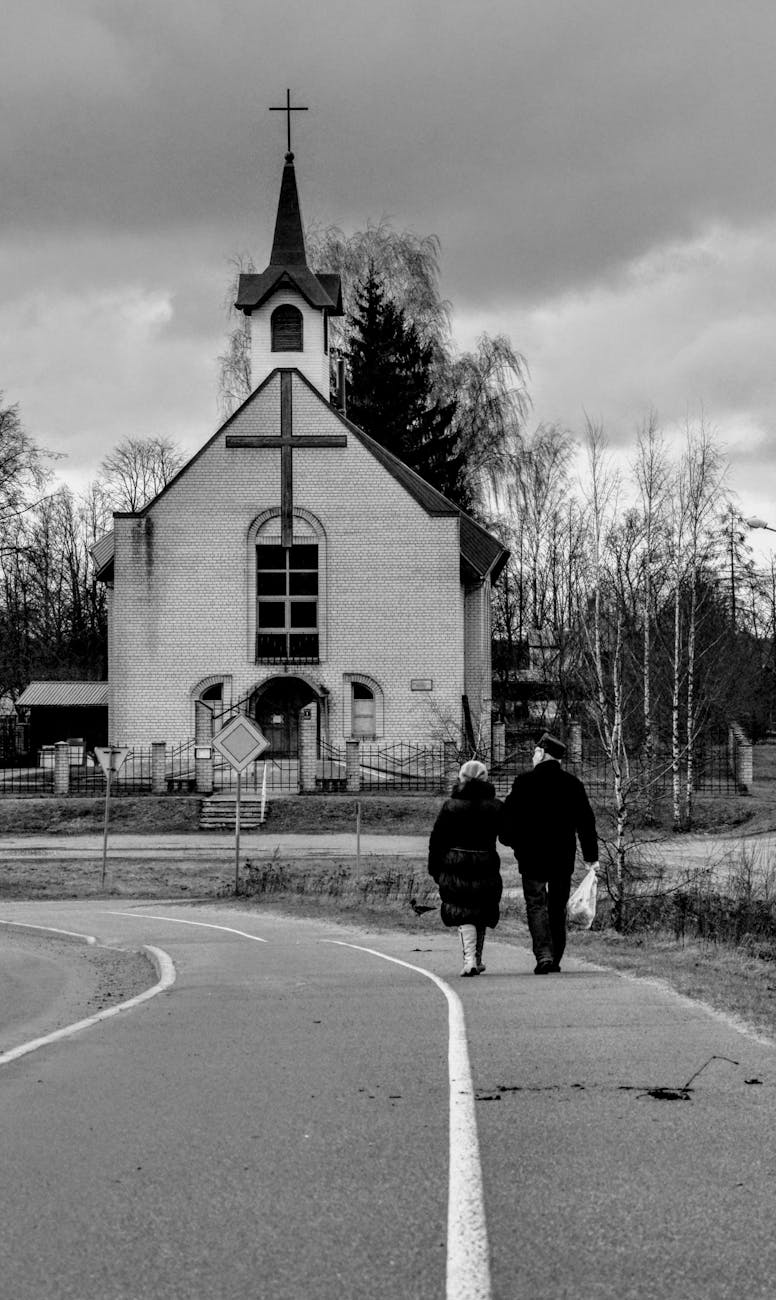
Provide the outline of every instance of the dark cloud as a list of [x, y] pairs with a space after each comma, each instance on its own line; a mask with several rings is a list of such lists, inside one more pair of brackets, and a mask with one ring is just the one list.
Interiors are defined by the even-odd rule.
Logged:
[[617, 430], [632, 427], [650, 402], [674, 415], [699, 400], [712, 404], [732, 435], [770, 455], [766, 431], [776, 419], [769, 350], [774, 324], [776, 172], [769, 162], [776, 125], [776, 81], [772, 69], [776, 16], [771, 0], [736, 5], [697, 0], [586, 0], [394, 1], [350, 0], [233, 0], [226, 6], [207, 0], [6, 0], [0, 49], [0, 279], [4, 340], [0, 345], [0, 386], [21, 398], [30, 422], [88, 462], [96, 448], [134, 428], [203, 437], [216, 420], [215, 371], [224, 331], [223, 301], [230, 255], [251, 249], [259, 262], [268, 256], [285, 141], [282, 115], [267, 112], [291, 87], [295, 100], [311, 106], [293, 122], [304, 216], [352, 230], [380, 217], [442, 240], [443, 293], [453, 301], [464, 342], [481, 329], [504, 329], [529, 357], [539, 415], [574, 424], [583, 408], [606, 415]]

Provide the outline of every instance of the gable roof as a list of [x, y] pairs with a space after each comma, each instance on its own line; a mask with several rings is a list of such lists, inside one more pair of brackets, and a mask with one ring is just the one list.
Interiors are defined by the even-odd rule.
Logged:
[[[509, 557], [509, 551], [480, 524], [441, 493], [401, 460], [368, 435], [323, 397], [316, 387], [295, 367], [291, 372], [315, 397], [370, 453], [431, 517], [458, 517], [460, 521], [459, 537], [462, 566], [466, 580], [481, 581], [488, 577], [495, 583]], [[244, 401], [157, 495], [139, 511], [133, 517], [143, 517], [202, 454], [238, 417], [257, 397], [282, 369], [277, 367]], [[97, 580], [108, 581], [112, 577], [114, 534], [105, 534], [92, 548]]]

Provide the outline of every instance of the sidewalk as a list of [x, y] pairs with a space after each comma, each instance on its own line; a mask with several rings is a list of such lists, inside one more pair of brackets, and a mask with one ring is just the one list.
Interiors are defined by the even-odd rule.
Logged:
[[[109, 855], [116, 858], [172, 861], [232, 859], [235, 851], [235, 837], [233, 832], [201, 832], [148, 835], [110, 832], [108, 842]], [[353, 856], [356, 852], [356, 837], [354, 833], [320, 834], [281, 834], [264, 831], [248, 830], [241, 833], [240, 841], [241, 853], [258, 860], [269, 860], [275, 857], [287, 858]], [[30, 859], [61, 861], [100, 857], [103, 850], [103, 836], [99, 832], [80, 835], [25, 835], [0, 837], [0, 863]], [[363, 856], [383, 856], [417, 857], [425, 861], [428, 849], [428, 837], [361, 834], [360, 851]], [[514, 860], [510, 849], [502, 849], [505, 862]]]

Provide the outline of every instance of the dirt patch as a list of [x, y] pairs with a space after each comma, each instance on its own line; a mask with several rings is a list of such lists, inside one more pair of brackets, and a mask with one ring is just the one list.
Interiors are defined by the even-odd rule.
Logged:
[[81, 943], [2, 924], [0, 928], [0, 967], [5, 993], [0, 1008], [0, 1052], [24, 1042], [49, 1033], [125, 1001], [153, 986], [159, 980], [155, 966], [145, 953]]

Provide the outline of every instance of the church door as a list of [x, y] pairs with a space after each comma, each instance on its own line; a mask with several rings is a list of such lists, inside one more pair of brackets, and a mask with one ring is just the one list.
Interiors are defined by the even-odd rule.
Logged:
[[269, 743], [268, 758], [299, 758], [299, 712], [316, 697], [314, 690], [305, 682], [298, 678], [285, 676], [273, 679], [254, 695], [254, 717]]

